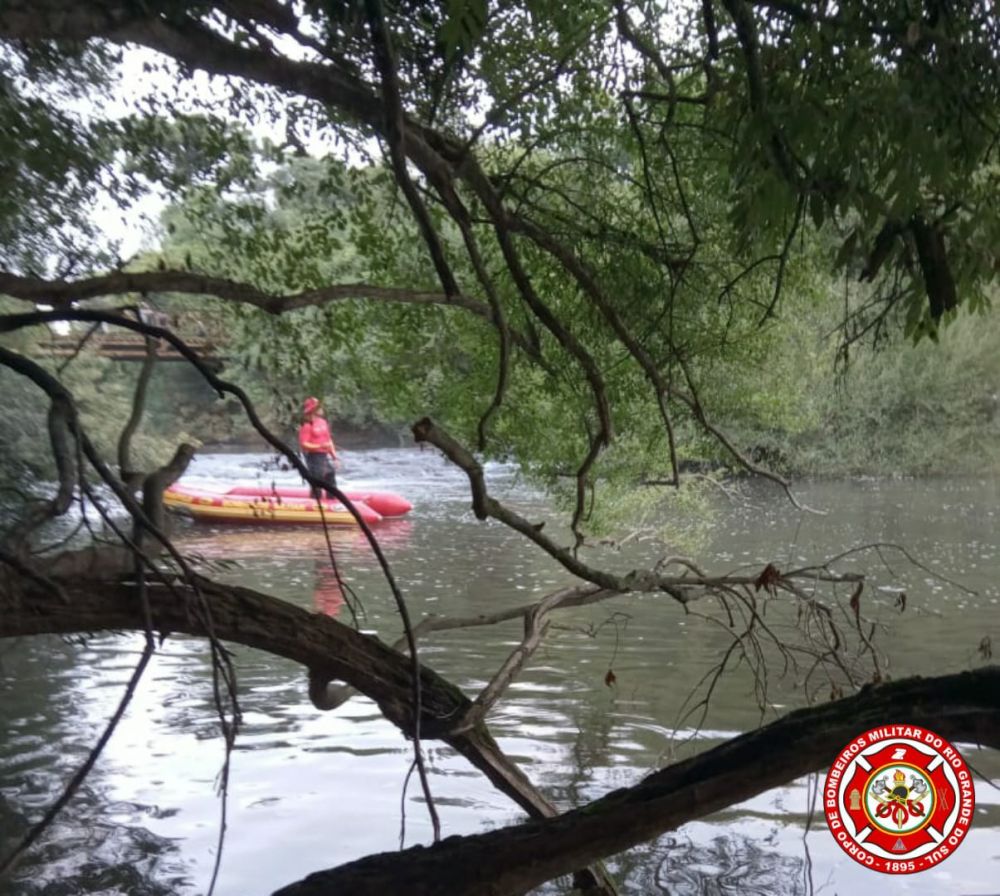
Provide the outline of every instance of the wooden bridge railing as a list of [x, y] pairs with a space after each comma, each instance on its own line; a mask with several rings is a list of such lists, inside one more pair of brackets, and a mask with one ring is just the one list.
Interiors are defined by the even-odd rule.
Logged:
[[[119, 361], [141, 361], [146, 355], [145, 339], [139, 335], [129, 336], [118, 334], [94, 333], [87, 341], [86, 349], [108, 359]], [[60, 358], [70, 357], [77, 352], [85, 333], [71, 333], [67, 334], [53, 334], [49, 339], [39, 344], [40, 350], [48, 356]], [[208, 339], [185, 339], [187, 344], [205, 360], [217, 362], [221, 361], [215, 345]], [[162, 361], [179, 361], [184, 359], [169, 343], [159, 342], [157, 346], [157, 358]]]

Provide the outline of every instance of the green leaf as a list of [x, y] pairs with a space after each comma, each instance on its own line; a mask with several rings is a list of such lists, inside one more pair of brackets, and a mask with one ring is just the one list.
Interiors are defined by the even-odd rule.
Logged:
[[440, 29], [439, 38], [444, 48], [444, 56], [449, 59], [460, 53], [467, 54], [475, 48], [483, 37], [488, 15], [487, 0], [448, 0], [446, 18]]

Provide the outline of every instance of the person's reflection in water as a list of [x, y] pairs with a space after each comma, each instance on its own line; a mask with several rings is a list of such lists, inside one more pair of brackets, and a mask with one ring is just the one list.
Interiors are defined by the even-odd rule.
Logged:
[[337, 616], [344, 603], [344, 598], [340, 582], [328, 560], [316, 560], [315, 565], [316, 579], [313, 593], [314, 605], [317, 612], [333, 617]]

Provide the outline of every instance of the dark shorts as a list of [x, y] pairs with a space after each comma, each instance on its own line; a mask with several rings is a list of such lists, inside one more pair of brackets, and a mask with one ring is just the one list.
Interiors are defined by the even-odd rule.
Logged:
[[313, 476], [324, 481], [328, 486], [324, 489], [330, 497], [334, 497], [333, 489], [336, 485], [336, 473], [332, 458], [327, 453], [305, 453], [304, 456], [307, 468]]

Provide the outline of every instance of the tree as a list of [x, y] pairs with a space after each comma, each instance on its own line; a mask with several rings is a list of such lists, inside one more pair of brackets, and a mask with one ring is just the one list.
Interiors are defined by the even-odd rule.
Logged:
[[[555, 3], [329, 4], [242, 0], [192, 6], [173, 2], [15, 0], [0, 7], [7, 122], [32, 111], [33, 137], [59, 165], [13, 167], [9, 176], [22, 195], [78, 211], [106, 180], [123, 202], [153, 181], [180, 190], [211, 248], [182, 264], [141, 271], [94, 250], [94, 234], [69, 227], [64, 247], [46, 238], [62, 219], [29, 229], [8, 209], [9, 226], [29, 240], [8, 245], [0, 292], [55, 309], [2, 315], [0, 334], [60, 319], [115, 326], [172, 343], [220, 393], [235, 396], [260, 434], [310, 478], [293, 453], [262, 423], [243, 389], [211, 372], [174, 332], [138, 321], [119, 305], [94, 310], [92, 299], [159, 292], [205, 297], [299, 333], [322, 318], [327, 340], [378, 339], [394, 359], [393, 382], [421, 383], [419, 372], [438, 371], [426, 387], [407, 390], [398, 405], [431, 410], [412, 430], [468, 474], [475, 516], [500, 520], [552, 555], [580, 583], [496, 617], [524, 620], [524, 640], [473, 701], [418, 661], [418, 635], [466, 620], [411, 620], [394, 586], [405, 634], [399, 652], [331, 620], [318, 621], [271, 597], [214, 583], [190, 567], [169, 542], [160, 497], [192, 456], [183, 444], [169, 464], [144, 474], [109, 467], [82, 426], [75, 397], [47, 367], [13, 347], [0, 346], [0, 363], [45, 394], [57, 490], [28, 504], [3, 547], [2, 636], [136, 627], [148, 643], [106, 737], [140, 679], [160, 631], [204, 635], [219, 672], [216, 707], [227, 745], [239, 729], [238, 695], [222, 640], [233, 640], [295, 659], [308, 669], [313, 703], [327, 709], [346, 698], [339, 680], [376, 700], [385, 716], [412, 736], [423, 789], [421, 739], [440, 737], [533, 816], [529, 824], [321, 872], [286, 888], [288, 893], [384, 892], [387, 879], [413, 893], [515, 893], [572, 870], [581, 886], [613, 891], [598, 859], [663, 830], [826, 764], [863, 723], [903, 716], [948, 735], [999, 747], [998, 669], [887, 684], [862, 609], [863, 581], [824, 564], [741, 577], [712, 575], [690, 561], [632, 571], [595, 568], [582, 559], [591, 507], [612, 482], [650, 480], [680, 485], [683, 455], [710, 441], [735, 464], [787, 487], [713, 421], [714, 368], [724, 359], [779, 355], [771, 320], [831, 297], [829, 275], [840, 272], [849, 291], [844, 343], [892, 328], [931, 338], [964, 307], [977, 312], [997, 271], [998, 27], [987, 3], [903, 5], [888, 0], [833, 12], [815, 4], [712, 0], [665, 12], [655, 3]], [[562, 817], [492, 741], [485, 717], [544, 637], [549, 618], [561, 607], [629, 592], [655, 593], [674, 611], [713, 606], [734, 637], [716, 672], [741, 656], [764, 687], [766, 664], [784, 661], [808, 670], [832, 697]], [[115, 60], [119, 48], [153, 50], [171, 85], [139, 98], [132, 117], [69, 121], [59, 110], [59, 86], [73, 79], [81, 92], [106, 86], [105, 67], [79, 79], [80, 59]], [[262, 111], [285, 129], [286, 144], [265, 148], [274, 160], [300, 156], [311, 135], [337, 140], [381, 170], [357, 170], [328, 159], [308, 170], [301, 222], [264, 212], [287, 185], [271, 182], [229, 114], [253, 124]], [[472, 444], [483, 454], [513, 454], [553, 485], [566, 482], [574, 543], [563, 544], [489, 495]], [[113, 491], [132, 519], [115, 546], [87, 548], [35, 563], [26, 550], [37, 528], [93, 493], [95, 480]], [[174, 91], [196, 72], [213, 74], [218, 93], [187, 111]], [[766, 599], [803, 621], [794, 643], [776, 638], [759, 610]], [[855, 590], [843, 615], [824, 587], [845, 581]], [[28, 76], [41, 57], [56, 86]], [[835, 700], [866, 682], [875, 689]], [[365, 528], [392, 584], [391, 568]], [[17, 140], [15, 158], [33, 158]]]

